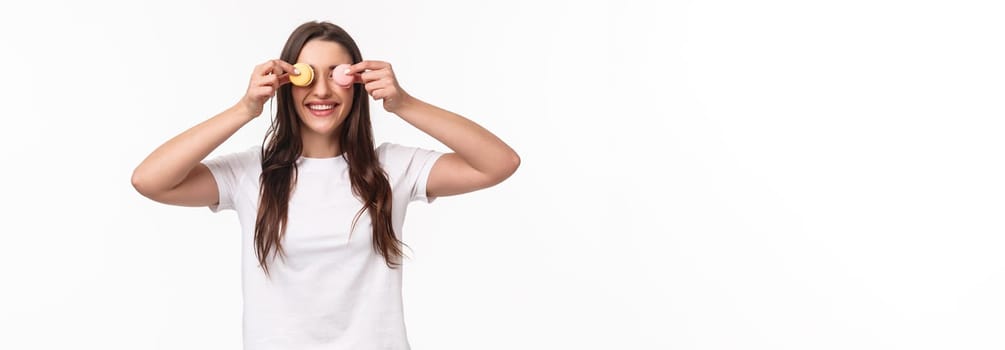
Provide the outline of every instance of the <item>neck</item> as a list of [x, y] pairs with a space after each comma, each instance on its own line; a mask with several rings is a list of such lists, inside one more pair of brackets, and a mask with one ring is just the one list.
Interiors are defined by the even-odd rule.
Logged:
[[301, 156], [311, 158], [329, 158], [339, 156], [341, 151], [338, 138], [331, 135], [321, 135], [304, 130], [303, 129], [302, 138], [303, 147]]

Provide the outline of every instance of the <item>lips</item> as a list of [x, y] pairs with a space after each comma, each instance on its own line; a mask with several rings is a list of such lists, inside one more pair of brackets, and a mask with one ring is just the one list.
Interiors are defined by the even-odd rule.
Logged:
[[335, 111], [339, 104], [334, 102], [326, 102], [322, 103], [308, 103], [306, 106], [310, 113], [318, 117], [325, 117], [331, 115]]
[[312, 110], [324, 110], [331, 109], [335, 107], [335, 104], [312, 104], [307, 106]]

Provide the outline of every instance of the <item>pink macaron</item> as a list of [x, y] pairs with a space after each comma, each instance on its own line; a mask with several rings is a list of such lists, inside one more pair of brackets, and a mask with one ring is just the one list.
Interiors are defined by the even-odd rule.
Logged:
[[354, 81], [354, 76], [350, 74], [346, 74], [346, 71], [352, 66], [349, 64], [341, 64], [336, 66], [332, 73], [332, 78], [336, 84], [344, 88], [351, 87]]

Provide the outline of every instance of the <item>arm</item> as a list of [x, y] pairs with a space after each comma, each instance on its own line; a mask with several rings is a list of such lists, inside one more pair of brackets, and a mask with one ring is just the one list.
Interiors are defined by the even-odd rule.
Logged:
[[382, 100], [385, 110], [394, 113], [410, 124], [431, 136], [450, 148], [454, 152], [443, 155], [434, 165], [427, 181], [427, 196], [432, 197], [446, 196], [466, 193], [493, 186], [503, 181], [513, 174], [519, 166], [520, 158], [514, 150], [492, 133], [474, 122], [459, 115], [440, 108], [408, 95], [399, 87], [389, 64], [385, 62], [373, 61], [364, 61], [350, 67], [350, 73], [361, 73], [357, 81], [365, 84], [366, 89], [374, 99]]
[[137, 166], [132, 175], [131, 183], [139, 193], [153, 200], [167, 204], [186, 206], [206, 206], [216, 204], [219, 199], [217, 184], [209, 170], [201, 161], [228, 138], [251, 120], [261, 114], [265, 103], [275, 92], [282, 83], [288, 82], [288, 77], [282, 73], [294, 71], [291, 65], [280, 60], [272, 60], [256, 67], [246, 94], [236, 105], [172, 138], [157, 148]]

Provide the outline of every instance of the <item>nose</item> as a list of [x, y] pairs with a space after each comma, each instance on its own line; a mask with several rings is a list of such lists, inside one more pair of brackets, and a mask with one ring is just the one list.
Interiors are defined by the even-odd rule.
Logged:
[[315, 79], [311, 89], [312, 94], [319, 98], [325, 99], [332, 96], [333, 90], [331, 86], [331, 79]]

